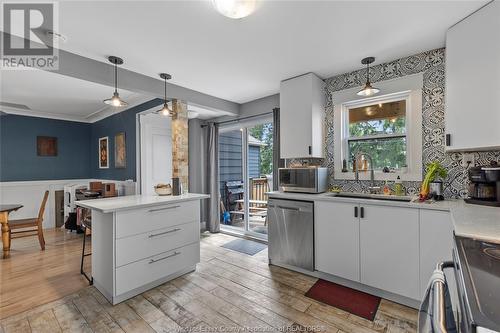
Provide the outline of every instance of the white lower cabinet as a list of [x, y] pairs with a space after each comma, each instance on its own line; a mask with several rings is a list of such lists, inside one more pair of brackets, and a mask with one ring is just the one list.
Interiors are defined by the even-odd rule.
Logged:
[[355, 209], [359, 209], [358, 205], [350, 203], [328, 202], [317, 201], [315, 205], [315, 269], [319, 271], [327, 273], [350, 280], [359, 282], [360, 278], [359, 255], [359, 218], [355, 216]]
[[[437, 263], [444, 261], [448, 261], [452, 260], [453, 242], [453, 227], [450, 212], [442, 211], [420, 210], [420, 296], [423, 297], [428, 283]], [[453, 294], [456, 290], [453, 276], [446, 281], [450, 284], [449, 289]], [[454, 274], [451, 270], [445, 272], [449, 276]]]
[[368, 205], [361, 205], [364, 211], [360, 220], [360, 251], [361, 283], [377, 288], [414, 299], [419, 299], [419, 213], [418, 209]]

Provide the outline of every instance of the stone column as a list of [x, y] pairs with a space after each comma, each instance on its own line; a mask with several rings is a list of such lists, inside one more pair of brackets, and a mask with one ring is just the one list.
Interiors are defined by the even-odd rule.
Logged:
[[183, 101], [174, 99], [172, 102], [172, 108], [173, 112], [172, 121], [172, 176], [180, 178], [184, 192], [188, 192], [188, 168], [189, 164], [188, 157], [188, 118], [187, 103]]

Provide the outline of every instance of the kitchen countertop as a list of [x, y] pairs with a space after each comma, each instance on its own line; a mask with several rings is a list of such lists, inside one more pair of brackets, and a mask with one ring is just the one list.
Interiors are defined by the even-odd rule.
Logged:
[[298, 200], [311, 201], [323, 201], [346, 202], [369, 204], [381, 206], [403, 207], [421, 209], [444, 211], [450, 212], [454, 226], [455, 235], [483, 240], [496, 243], [500, 243], [500, 208], [469, 204], [461, 200], [447, 200], [436, 202], [406, 202], [359, 198], [334, 197], [329, 193], [316, 194], [298, 193], [286, 193], [275, 191], [273, 192], [268, 192], [269, 197]]
[[150, 207], [180, 202], [197, 200], [209, 198], [211, 196], [204, 194], [189, 193], [177, 196], [139, 195], [124, 196], [108, 198], [88, 200], [76, 201], [75, 204], [82, 207], [99, 211], [103, 213], [110, 213], [118, 211]]

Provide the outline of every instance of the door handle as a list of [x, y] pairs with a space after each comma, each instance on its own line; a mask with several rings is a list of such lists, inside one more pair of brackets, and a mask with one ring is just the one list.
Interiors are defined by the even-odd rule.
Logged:
[[160, 211], [172, 209], [178, 208], [181, 206], [177, 205], [176, 206], [164, 207], [165, 208], [153, 209], [149, 210], [150, 213]]
[[366, 217], [364, 215], [364, 207], [361, 207], [360, 210], [360, 217], [362, 218]]
[[174, 229], [163, 232], [155, 234], [152, 234], [147, 237], [152, 238], [159, 236], [175, 232], [182, 230], [180, 228], [176, 228]]
[[154, 263], [167, 259], [181, 254], [181, 252], [174, 252], [173, 254], [157, 259], [149, 259], [151, 260], [147, 263], [151, 264]]
[[308, 146], [308, 151], [310, 156], [312, 153], [312, 147], [310, 146]]
[[357, 218], [358, 218], [358, 208], [356, 205], [354, 208], [354, 217]]

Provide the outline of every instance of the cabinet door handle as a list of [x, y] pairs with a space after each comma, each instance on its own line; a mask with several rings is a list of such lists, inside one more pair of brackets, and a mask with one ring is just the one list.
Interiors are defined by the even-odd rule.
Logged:
[[153, 209], [149, 210], [150, 213], [160, 211], [172, 209], [178, 208], [181, 206], [177, 205], [176, 206], [164, 207], [165, 208]]
[[451, 134], [446, 134], [445, 137], [445, 145], [447, 146], [451, 146]]
[[363, 218], [364, 218], [364, 207], [361, 207], [360, 210], [360, 217]]
[[174, 257], [181, 254], [181, 252], [174, 252], [173, 254], [157, 259], [150, 259], [149, 264], [155, 263], [169, 258]]
[[174, 229], [163, 232], [155, 234], [152, 234], [147, 237], [152, 238], [159, 236], [175, 232], [182, 230], [180, 228], [176, 228]]
[[356, 205], [354, 208], [354, 217], [357, 218], [358, 218], [358, 208]]
[[308, 151], [310, 156], [312, 153], [312, 147], [310, 146], [308, 146]]

